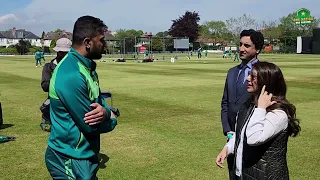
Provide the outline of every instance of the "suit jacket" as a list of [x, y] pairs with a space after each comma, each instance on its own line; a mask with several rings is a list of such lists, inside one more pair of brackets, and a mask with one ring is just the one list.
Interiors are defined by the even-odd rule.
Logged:
[[225, 136], [227, 132], [231, 131], [235, 132], [235, 126], [237, 113], [240, 108], [241, 104], [242, 104], [247, 100], [249, 95], [247, 91], [247, 81], [244, 83], [238, 97], [236, 95], [236, 83], [237, 79], [240, 69], [240, 65], [237, 65], [229, 70], [226, 79], [224, 91], [221, 104], [221, 118], [223, 130], [223, 134], [224, 132]]

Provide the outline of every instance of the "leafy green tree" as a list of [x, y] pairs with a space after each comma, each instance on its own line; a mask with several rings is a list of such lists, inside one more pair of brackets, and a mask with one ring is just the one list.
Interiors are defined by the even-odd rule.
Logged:
[[314, 20], [312, 23], [308, 24], [301, 25], [294, 22], [294, 18], [296, 18], [296, 12], [288, 14], [288, 15], [281, 18], [280, 19], [279, 29], [280, 33], [280, 37], [279, 39], [282, 47], [281, 49], [286, 52], [295, 52], [296, 50], [296, 40], [297, 36], [311, 36], [314, 28], [318, 27], [319, 23], [319, 19], [314, 18]]
[[169, 35], [168, 31], [162, 31], [164, 32], [159, 32], [155, 35], [158, 37], [167, 37]]
[[57, 29], [53, 32], [61, 32], [63, 30], [59, 29]]
[[29, 41], [25, 41], [21, 39], [18, 44], [14, 45], [18, 53], [22, 55], [27, 53], [29, 52], [29, 48], [30, 48], [32, 47], [30, 42]]
[[200, 30], [200, 25], [197, 23], [200, 21], [200, 17], [198, 13], [196, 12], [194, 12], [186, 11], [184, 15], [175, 20], [172, 20], [173, 24], [172, 22], [171, 28], [168, 31], [169, 35], [173, 36], [174, 37], [188, 37], [190, 42], [194, 42], [198, 38]]
[[135, 46], [136, 38], [138, 38], [143, 35], [143, 31], [141, 30], [137, 30], [131, 29], [129, 30], [121, 29], [116, 31], [115, 39], [117, 40], [117, 46], [120, 47], [121, 52], [123, 52], [125, 49], [127, 53], [128, 52], [134, 52], [135, 50]]
[[54, 48], [56, 45], [56, 41], [58, 40], [54, 39], [53, 39], [50, 44], [50, 48]]
[[226, 40], [230, 40], [230, 32], [227, 30], [226, 25], [223, 21], [208, 21], [210, 22], [205, 22], [204, 24], [200, 26], [200, 34], [203, 38], [207, 39], [211, 39], [214, 40], [214, 43], [221, 43]]
[[46, 35], [44, 31], [43, 30], [41, 37], [41, 39], [44, 39]]
[[162, 51], [164, 47], [164, 45], [161, 39], [162, 38], [155, 36], [157, 37], [152, 38], [152, 50], [155, 51]]

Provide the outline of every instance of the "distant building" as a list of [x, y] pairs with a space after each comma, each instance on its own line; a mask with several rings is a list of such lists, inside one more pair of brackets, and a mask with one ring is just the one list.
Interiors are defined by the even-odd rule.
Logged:
[[144, 46], [146, 47], [150, 46], [151, 39], [155, 36], [151, 34], [153, 33], [151, 32], [145, 32], [142, 36], [141, 35], [139, 39], [140, 43], [139, 41], [135, 46], [136, 47], [140, 47]]
[[47, 33], [43, 38], [43, 46], [48, 47], [50, 47], [51, 42], [55, 39], [56, 40], [62, 38], [67, 38], [71, 40], [72, 42], [72, 33], [70, 32], [68, 32], [64, 30], [59, 30], [55, 31], [52, 31]]
[[221, 39], [209, 38], [205, 38], [201, 36], [199, 36], [197, 40], [194, 42], [197, 42], [201, 44], [204, 44], [208, 46], [225, 46], [229, 43], [227, 42], [229, 41]]
[[115, 39], [116, 32], [111, 32], [113, 31], [109, 30], [104, 33], [105, 39], [107, 41], [114, 41]]
[[24, 29], [18, 29], [18, 31], [15, 27], [11, 29], [6, 31], [0, 31], [0, 46], [3, 47], [7, 47], [11, 45], [15, 45], [19, 43], [20, 40], [29, 41], [32, 46], [35, 46], [42, 47], [42, 43], [41, 38], [36, 35], [33, 33]]

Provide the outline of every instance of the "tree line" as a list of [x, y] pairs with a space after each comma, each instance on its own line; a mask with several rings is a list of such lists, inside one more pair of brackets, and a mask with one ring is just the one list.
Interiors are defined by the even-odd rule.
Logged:
[[[294, 18], [296, 18], [296, 12], [291, 13], [286, 16], [282, 17], [277, 20], [264, 21], [260, 22], [256, 20], [249, 15], [245, 14], [239, 17], [233, 17], [225, 21], [216, 20], [208, 21], [200, 24], [200, 16], [198, 12], [193, 12], [187, 11], [176, 19], [172, 20], [172, 26], [166, 31], [159, 32], [154, 36], [152, 36], [152, 40], [149, 46], [154, 51], [174, 50], [173, 47], [173, 39], [167, 37], [188, 37], [191, 44], [193, 44], [193, 50], [198, 46], [208, 46], [207, 43], [211, 42], [213, 47], [204, 47], [207, 48], [216, 48], [220, 45], [237, 46], [239, 42], [239, 36], [241, 31], [245, 29], [253, 29], [258, 30], [264, 34], [266, 45], [279, 46], [283, 51], [290, 52], [296, 48], [296, 40], [297, 36], [312, 36], [313, 29], [318, 27], [320, 19], [313, 17], [314, 19], [312, 23], [303, 25], [298, 25], [294, 22]], [[128, 51], [134, 51], [134, 46], [137, 42], [137, 39], [145, 38], [145, 35], [142, 30], [133, 30], [135, 29], [127, 30], [121, 29], [116, 32], [115, 38], [117, 47], [121, 50], [124, 48]]]
[[[256, 20], [249, 15], [245, 14], [239, 17], [233, 17], [225, 21], [217, 20], [207, 21], [200, 24], [200, 13], [187, 11], [185, 13], [172, 21], [172, 25], [168, 30], [159, 32], [154, 35], [146, 34], [141, 30], [129, 29], [130, 30], [120, 29], [116, 31], [116, 35], [112, 39], [108, 39], [106, 50], [107, 53], [124, 52], [136, 52], [137, 48], [136, 45], [140, 42], [147, 42], [147, 47], [153, 51], [175, 51], [173, 37], [188, 38], [191, 45], [189, 50], [194, 50], [201, 46], [205, 49], [216, 49], [222, 46], [238, 46], [240, 32], [245, 29], [253, 29], [258, 30], [264, 34], [266, 45], [279, 46], [282, 52], [294, 52], [296, 48], [296, 36], [312, 36], [313, 29], [319, 26], [320, 19], [313, 17], [313, 23], [302, 25], [298, 25], [293, 21], [296, 17], [296, 12], [291, 13], [286, 16], [282, 17], [277, 20], [264, 21], [260, 22]], [[30, 42], [26, 41], [20, 40], [18, 44], [10, 46], [7, 48], [0, 48], [0, 53], [17, 54], [33, 53], [38, 50], [41, 50], [47, 52], [53, 52], [52, 48], [55, 46], [56, 39], [51, 41], [50, 47], [45, 47], [45, 49], [31, 46]], [[43, 39], [45, 34], [43, 31], [41, 38]], [[58, 29], [55, 32], [63, 31]]]

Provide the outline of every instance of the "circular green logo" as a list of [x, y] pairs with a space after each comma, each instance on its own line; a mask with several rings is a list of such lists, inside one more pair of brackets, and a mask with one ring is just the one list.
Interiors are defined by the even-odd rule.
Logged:
[[297, 17], [303, 19], [301, 18], [306, 18], [310, 17], [310, 11], [308, 9], [302, 8], [298, 10], [297, 13]]

